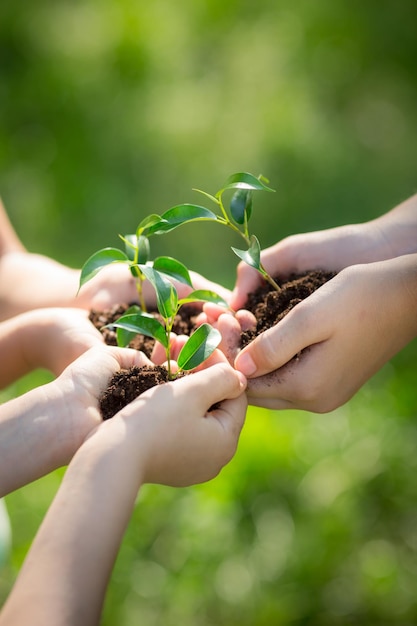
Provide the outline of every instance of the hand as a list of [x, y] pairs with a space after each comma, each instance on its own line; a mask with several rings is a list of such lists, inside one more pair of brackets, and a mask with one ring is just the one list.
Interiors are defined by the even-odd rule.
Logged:
[[[262, 262], [267, 272], [273, 277], [280, 276], [285, 277], [293, 273], [299, 273], [310, 270], [319, 269], [329, 271], [338, 271], [352, 264], [366, 263], [390, 258], [390, 252], [384, 235], [377, 220], [363, 224], [347, 225], [326, 230], [289, 236], [271, 247], [264, 250], [261, 255]], [[241, 261], [237, 269], [237, 282], [230, 301], [230, 306], [235, 310], [242, 308], [247, 298], [247, 294], [255, 290], [263, 280], [258, 272]]]
[[275, 326], [262, 334], [240, 352], [234, 366], [248, 377], [248, 397], [251, 404], [275, 409], [298, 408], [321, 413], [330, 411], [344, 403], [385, 363], [408, 343], [417, 333], [416, 303], [417, 299], [417, 282], [416, 277], [417, 253], [381, 262], [348, 267], [297, 306]]
[[106, 389], [113, 374], [121, 369], [128, 369], [134, 366], [140, 367], [153, 364], [143, 353], [131, 349], [102, 346], [92, 348], [67, 367], [58, 379], [53, 384], [58, 392], [57, 402], [61, 407], [60, 415], [71, 435], [69, 441], [70, 457], [74, 453], [84, 440], [97, 425], [101, 424], [102, 420], [98, 404], [99, 398]]
[[4, 387], [36, 368], [44, 368], [49, 370], [57, 377], [65, 368], [69, 364], [84, 352], [95, 345], [102, 345], [103, 339], [101, 334], [88, 319], [87, 312], [80, 309], [48, 308], [29, 311], [2, 322], [0, 326], [0, 346], [3, 357], [0, 362], [0, 387]]
[[[232, 457], [236, 449], [240, 432], [243, 426], [247, 404], [244, 392], [245, 384], [244, 376], [234, 371], [218, 351], [210, 359], [211, 364], [205, 369], [147, 391], [119, 412], [116, 416], [102, 424], [86, 442], [87, 446], [115, 445], [118, 441], [123, 447], [123, 457], [126, 463], [125, 472], [141, 475], [141, 482], [159, 483], [174, 486], [183, 486], [203, 482], [213, 478]], [[209, 407], [220, 401], [220, 407], [209, 412]]]
[[139, 351], [101, 346], [90, 349], [67, 368], [59, 378], [47, 384], [36, 388], [3, 404], [0, 413], [0, 496], [8, 493], [68, 463], [91, 431], [102, 421], [98, 405], [98, 399], [106, 388], [113, 373], [119, 369], [150, 364], [147, 358]]
[[[124, 264], [114, 263], [104, 268], [91, 280], [82, 287], [77, 298], [78, 306], [89, 309], [94, 308], [100, 310], [112, 307], [115, 303], [130, 303], [138, 301], [138, 295], [133, 277]], [[191, 280], [193, 284], [193, 288], [174, 280], [174, 283], [180, 298], [184, 297], [194, 289], [205, 289], [214, 291], [225, 299], [230, 299], [230, 290], [208, 280], [196, 272], [190, 271]], [[157, 305], [154, 289], [147, 280], [143, 287], [146, 304], [150, 307]]]
[[27, 361], [32, 368], [41, 367], [48, 369], [56, 376], [62, 373], [65, 368], [87, 350], [95, 346], [103, 345], [103, 336], [89, 320], [87, 311], [73, 308], [49, 308], [33, 310], [22, 315], [27, 321], [27, 328], [24, 349]]

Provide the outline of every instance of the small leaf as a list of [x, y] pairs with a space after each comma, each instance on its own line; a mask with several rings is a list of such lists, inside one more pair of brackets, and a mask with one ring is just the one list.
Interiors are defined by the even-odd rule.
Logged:
[[126, 347], [137, 334], [142, 334], [158, 340], [166, 349], [169, 344], [165, 330], [162, 324], [150, 314], [142, 313], [136, 313], [134, 314], [127, 314], [122, 316], [116, 321], [105, 326], [110, 328], [117, 327], [117, 337], [118, 345], [122, 347]]
[[169, 280], [162, 273], [147, 265], [141, 265], [140, 268], [143, 273], [153, 286], [156, 293], [158, 310], [164, 319], [167, 320], [177, 313], [178, 305], [178, 296], [175, 288]]
[[264, 178], [262, 176], [259, 178], [249, 173], [241, 172], [232, 175], [228, 178], [224, 187], [216, 193], [216, 197], [221, 196], [225, 190], [230, 189], [262, 190], [265, 191], [274, 192], [275, 190], [269, 187], [263, 182]]
[[172, 207], [162, 215], [162, 221], [149, 228], [149, 234], [159, 234], [164, 232], [168, 232], [186, 223], [199, 220], [217, 221], [217, 217], [213, 212], [206, 208], [198, 205], [188, 204], [183, 204]]
[[126, 263], [130, 262], [128, 256], [121, 250], [109, 247], [100, 250], [93, 254], [86, 262], [82, 268], [80, 278], [79, 289], [88, 281], [94, 277], [101, 269], [110, 264], [118, 262]]
[[177, 360], [180, 370], [189, 370], [193, 369], [205, 361], [217, 347], [220, 343], [222, 338], [220, 332], [212, 327], [208, 324], [202, 324], [190, 337], [181, 350]]
[[170, 257], [162, 256], [156, 258], [153, 263], [153, 268], [158, 271], [163, 273], [180, 282], [188, 285], [192, 287], [191, 279], [187, 268], [181, 263], [177, 260]]
[[137, 262], [140, 264], [144, 264], [148, 262], [150, 258], [150, 245], [148, 237], [139, 234], [138, 239], [138, 253]]
[[151, 227], [164, 221], [162, 217], [160, 215], [156, 214], [150, 214], [143, 219], [138, 226], [136, 231], [136, 235], [139, 237], [145, 230], [151, 228]]
[[221, 297], [216, 293], [212, 291], [208, 290], [195, 290], [189, 294], [185, 298], [181, 298], [178, 303], [179, 306], [182, 306], [183, 304], [195, 302], [208, 302], [217, 304], [228, 308], [228, 303]]
[[192, 190], [203, 195], [218, 205], [219, 203], [218, 199], [216, 197], [209, 193], [205, 191], [195, 188]]
[[231, 199], [230, 206], [230, 211], [233, 218], [237, 224], [244, 224], [245, 220], [249, 221], [251, 215], [252, 209], [252, 190], [238, 189], [233, 195]]
[[138, 244], [138, 237], [134, 234], [128, 234], [123, 236], [119, 234], [120, 239], [125, 243], [125, 251], [130, 261], [134, 261], [137, 248]]
[[233, 252], [242, 260], [249, 265], [260, 271], [261, 267], [260, 255], [261, 251], [259, 242], [255, 235], [251, 235], [251, 242], [250, 246], [248, 250], [240, 250], [232, 247]]

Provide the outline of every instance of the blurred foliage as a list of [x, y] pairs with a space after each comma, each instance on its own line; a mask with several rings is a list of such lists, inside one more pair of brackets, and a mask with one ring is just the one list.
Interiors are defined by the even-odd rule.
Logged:
[[[139, 2], [131, 0], [36, 0], [30, 4], [15, 0], [2, 0], [0, 7], [0, 192], [15, 226], [27, 247], [79, 267], [96, 248], [118, 244], [117, 233], [132, 232], [142, 217], [185, 201], [201, 201], [191, 188], [216, 191], [233, 171], [249, 171], [266, 175], [278, 193], [255, 195], [252, 227], [264, 247], [291, 233], [372, 219], [415, 192], [417, 154], [416, 5], [413, 0], [370, 2], [310, 2], [190, 0]], [[360, 623], [404, 626], [417, 622], [417, 494], [415, 489], [417, 392], [415, 382], [416, 346], [412, 344], [371, 380], [349, 404], [325, 417], [299, 412], [270, 412], [251, 409], [236, 459], [210, 484], [178, 491], [157, 487], [144, 488], [125, 538], [110, 585], [103, 624], [208, 626], [332, 625]], [[155, 255], [162, 249], [212, 279], [233, 285], [235, 261], [230, 233], [196, 223], [152, 243]], [[63, 473], [59, 471], [7, 497], [15, 537], [10, 564], [0, 571], [0, 597], [4, 598]], [[3, 399], [45, 379], [41, 372], [9, 389]]]

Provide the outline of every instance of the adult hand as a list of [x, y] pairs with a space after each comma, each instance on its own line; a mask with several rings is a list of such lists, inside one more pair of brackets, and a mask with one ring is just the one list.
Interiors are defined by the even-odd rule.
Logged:
[[332, 410], [344, 403], [385, 363], [408, 343], [417, 333], [416, 303], [417, 299], [417, 253], [385, 261], [348, 267], [298, 305], [274, 327], [263, 333], [239, 353], [234, 366], [248, 377], [248, 396], [251, 404], [274, 409], [299, 408], [321, 413]]

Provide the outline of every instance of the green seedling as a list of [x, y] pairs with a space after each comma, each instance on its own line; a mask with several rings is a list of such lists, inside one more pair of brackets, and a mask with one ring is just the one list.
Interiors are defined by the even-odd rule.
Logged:
[[[197, 221], [212, 221], [228, 227], [238, 234], [245, 241], [247, 248], [243, 250], [232, 247], [233, 252], [243, 261], [256, 269], [275, 290], [280, 291], [280, 288], [273, 278], [268, 274], [261, 262], [261, 247], [258, 239], [254, 234], [250, 234], [248, 226], [252, 212], [253, 191], [275, 191], [266, 185], [269, 181], [262, 176], [257, 177], [249, 173], [237, 173], [230, 176], [223, 187], [215, 195], [196, 189], [200, 193], [213, 202], [220, 211], [220, 215], [202, 206], [188, 203], [175, 206], [163, 213], [158, 219], [157, 215], [152, 215], [152, 222], [144, 226], [143, 233], [147, 236], [169, 232], [186, 223]], [[225, 207], [224, 194], [230, 190], [234, 192], [231, 199], [228, 213]]]
[[227, 303], [214, 292], [207, 290], [194, 290], [187, 297], [179, 299], [177, 291], [171, 281], [162, 273], [153, 267], [141, 265], [140, 270], [154, 287], [157, 299], [157, 305], [159, 313], [163, 320], [163, 324], [153, 316], [141, 310], [137, 306], [135, 312], [129, 312], [121, 317], [115, 322], [107, 326], [116, 328], [118, 346], [126, 347], [138, 332], [153, 338], [161, 343], [165, 350], [168, 374], [168, 379], [174, 379], [182, 372], [194, 369], [208, 358], [221, 341], [221, 333], [208, 324], [203, 324], [194, 331], [181, 350], [177, 360], [178, 372], [172, 372], [170, 350], [170, 337], [176, 315], [183, 304], [194, 302], [211, 302], [227, 307]]
[[[125, 245], [124, 251], [117, 248], [107, 247], [95, 252], [82, 267], [79, 285], [79, 289], [105, 267], [114, 263], [121, 263], [127, 265], [135, 281], [140, 306], [142, 311], [146, 311], [146, 305], [143, 293], [143, 283], [147, 279], [141, 268], [150, 261], [150, 247], [148, 237], [144, 234], [145, 230], [154, 224], [161, 222], [161, 217], [157, 215], [150, 215], [143, 219], [137, 228], [135, 234], [119, 235]], [[161, 257], [156, 258], [153, 264], [154, 268], [177, 280], [186, 284], [191, 284], [188, 270], [182, 263], [170, 257]]]

